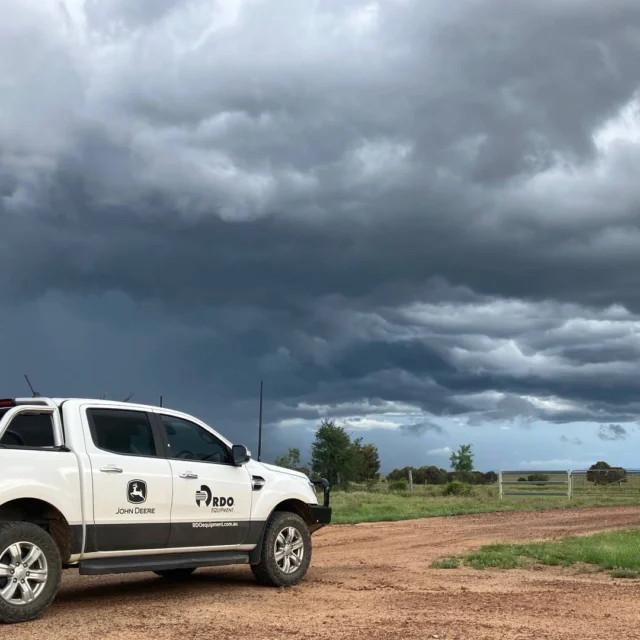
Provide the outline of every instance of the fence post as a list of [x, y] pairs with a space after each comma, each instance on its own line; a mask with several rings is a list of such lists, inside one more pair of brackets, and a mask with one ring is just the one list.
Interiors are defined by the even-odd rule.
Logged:
[[502, 499], [503, 499], [503, 495], [502, 476], [502, 471], [499, 471], [498, 477], [499, 493], [499, 498]]
[[408, 471], [409, 487], [409, 491], [412, 495], [413, 491], [413, 483], [412, 470], [410, 469]]
[[568, 487], [568, 499], [572, 499], [573, 495], [572, 478], [572, 472], [573, 471], [569, 470], [567, 471], [568, 477], [567, 481]]

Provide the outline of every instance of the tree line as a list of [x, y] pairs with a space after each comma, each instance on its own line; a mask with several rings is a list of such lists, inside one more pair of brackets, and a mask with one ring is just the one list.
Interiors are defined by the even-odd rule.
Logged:
[[407, 480], [411, 469], [414, 484], [423, 484], [444, 485], [455, 480], [462, 480], [471, 484], [482, 485], [495, 483], [498, 479], [498, 475], [493, 471], [486, 472], [476, 471], [461, 474], [455, 471], [448, 471], [433, 465], [428, 466], [414, 467], [408, 466], [401, 469], [395, 469], [386, 476], [387, 481], [391, 482], [401, 480]]
[[457, 451], [452, 452], [449, 459], [451, 471], [433, 465], [417, 467], [408, 466], [401, 469], [395, 469], [385, 477], [390, 483], [408, 479], [410, 470], [414, 484], [427, 484], [442, 485], [457, 481], [478, 485], [491, 484], [497, 482], [498, 476], [494, 471], [482, 472], [474, 469], [474, 455], [471, 444], [460, 445]]
[[[310, 461], [306, 464], [301, 463], [300, 449], [291, 448], [283, 455], [275, 459], [274, 465], [301, 471], [310, 477], [325, 477], [332, 486], [345, 488], [351, 482], [362, 483], [372, 486], [381, 479], [380, 472], [381, 463], [377, 447], [370, 443], [364, 443], [362, 437], [352, 439], [352, 435], [342, 426], [337, 424], [332, 420], [321, 420], [311, 447]], [[482, 472], [474, 469], [474, 455], [471, 444], [464, 444], [450, 454], [450, 470], [431, 465], [417, 467], [407, 466], [392, 471], [384, 478], [389, 482], [407, 481], [410, 471], [414, 484], [446, 485], [455, 481], [476, 485], [492, 484], [498, 482], [498, 475], [495, 471]], [[590, 467], [587, 473], [587, 481], [602, 485], [626, 481], [627, 472], [624, 468], [612, 466], [603, 461], [598, 461]], [[549, 477], [539, 474], [517, 478], [522, 481], [546, 481]]]

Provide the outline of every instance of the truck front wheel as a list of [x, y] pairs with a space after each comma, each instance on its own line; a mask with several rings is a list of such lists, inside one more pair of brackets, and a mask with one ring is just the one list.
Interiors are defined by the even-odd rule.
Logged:
[[60, 586], [62, 571], [60, 552], [53, 538], [43, 528], [28, 522], [0, 522], [0, 623], [16, 623], [30, 621], [41, 615], [55, 599]]
[[305, 576], [310, 565], [312, 552], [311, 536], [307, 525], [303, 519], [296, 514], [288, 512], [277, 512], [272, 515], [265, 529], [263, 543], [259, 563], [251, 566], [254, 575], [259, 583], [270, 586], [292, 586], [299, 583]]

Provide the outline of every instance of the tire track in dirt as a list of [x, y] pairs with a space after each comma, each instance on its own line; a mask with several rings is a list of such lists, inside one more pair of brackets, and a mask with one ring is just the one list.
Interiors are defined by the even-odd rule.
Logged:
[[182, 584], [168, 584], [151, 574], [80, 578], [74, 570], [66, 573], [58, 599], [39, 621], [2, 629], [13, 640], [93, 639], [112, 638], [154, 640], [223, 637], [230, 640], [249, 637], [255, 640], [283, 638], [314, 639], [438, 638], [442, 640], [595, 639], [606, 637], [640, 638], [640, 582], [611, 579], [608, 575], [581, 570], [544, 567], [537, 570], [434, 570], [429, 567], [434, 558], [467, 551], [487, 543], [543, 540], [619, 528], [640, 527], [640, 507], [468, 515], [389, 523], [331, 526], [315, 534], [312, 567], [305, 582], [293, 589], [271, 589], [258, 586], [247, 567], [202, 569]]

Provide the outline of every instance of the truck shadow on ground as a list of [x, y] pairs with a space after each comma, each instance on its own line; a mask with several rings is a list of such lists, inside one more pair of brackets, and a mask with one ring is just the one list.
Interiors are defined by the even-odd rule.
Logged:
[[[86, 603], [92, 606], [99, 606], [112, 603], [125, 597], [129, 603], [139, 599], [146, 599], [152, 596], [154, 600], [159, 601], [165, 596], [173, 601], [179, 592], [180, 596], [191, 597], [200, 593], [208, 593], [214, 596], [217, 592], [224, 593], [227, 598], [233, 591], [245, 589], [265, 590], [255, 580], [250, 571], [223, 571], [201, 570], [187, 579], [176, 581], [169, 581], [151, 574], [141, 573], [135, 578], [128, 576], [119, 581], [117, 577], [112, 577], [105, 583], [103, 578], [77, 577], [72, 585], [63, 585], [56, 599], [56, 604], [72, 603], [76, 605]], [[93, 582], [100, 579], [99, 583]]]

